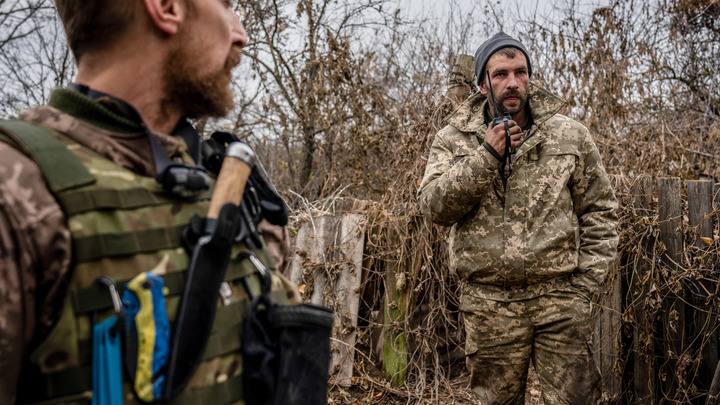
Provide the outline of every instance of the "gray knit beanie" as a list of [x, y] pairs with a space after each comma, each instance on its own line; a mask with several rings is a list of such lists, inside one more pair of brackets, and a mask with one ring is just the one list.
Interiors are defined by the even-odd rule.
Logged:
[[493, 54], [502, 48], [509, 47], [513, 47], [518, 49], [525, 55], [528, 66], [528, 76], [530, 77], [532, 73], [532, 69], [530, 59], [527, 51], [522, 43], [501, 31], [500, 31], [485, 42], [479, 47], [475, 53], [474, 59], [475, 65], [475, 72], [476, 82], [478, 87], [485, 77], [485, 70], [487, 62]]

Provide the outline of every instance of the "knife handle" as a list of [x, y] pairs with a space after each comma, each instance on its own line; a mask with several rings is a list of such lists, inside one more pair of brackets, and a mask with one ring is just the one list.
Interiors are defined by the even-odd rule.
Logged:
[[255, 153], [247, 144], [240, 142], [234, 142], [229, 144], [228, 148], [219, 173], [211, 199], [207, 215], [208, 218], [217, 218], [222, 206], [228, 203], [240, 205], [246, 184], [256, 160]]

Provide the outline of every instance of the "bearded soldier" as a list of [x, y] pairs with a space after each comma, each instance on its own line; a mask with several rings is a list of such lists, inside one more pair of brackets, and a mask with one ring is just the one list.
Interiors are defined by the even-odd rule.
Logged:
[[[217, 0], [59, 0], [55, 1], [77, 64], [77, 77], [69, 87], [54, 90], [47, 105], [35, 107], [22, 114], [19, 121], [0, 123], [0, 377], [0, 403], [91, 403], [100, 368], [90, 366], [99, 353], [93, 351], [92, 327], [114, 312], [111, 292], [94, 282], [105, 276], [129, 285], [142, 272], [163, 276], [165, 288], [158, 291], [167, 301], [167, 314], [172, 322], [185, 287], [190, 260], [186, 242], [193, 214], [206, 214], [214, 180], [200, 164], [206, 149], [200, 145], [201, 137], [186, 119], [224, 116], [232, 108], [231, 71], [238, 62], [248, 38], [231, 1]], [[260, 263], [273, 267], [263, 243], [252, 244], [234, 244], [222, 288], [210, 292], [211, 305], [218, 307], [207, 344], [193, 349], [201, 354], [172, 400], [178, 403], [236, 403], [243, 399], [241, 344], [244, 311], [248, 306], [248, 290], [258, 292]], [[279, 303], [297, 302], [296, 288], [274, 271], [270, 281], [273, 300]], [[169, 399], [160, 390], [163, 378], [146, 376], [150, 399]], [[127, 380], [122, 395], [127, 405], [136, 401]], [[137, 360], [135, 392], [143, 364]], [[150, 280], [136, 287], [150, 289]], [[275, 218], [283, 216], [283, 204]]]
[[[561, 99], [530, 81], [532, 70], [531, 60], [523, 44], [501, 31], [481, 45], [474, 56], [475, 75], [479, 91], [461, 104], [445, 121], [449, 124], [436, 134], [418, 194], [421, 211], [434, 222], [451, 227], [450, 264], [457, 272], [462, 286], [461, 306], [466, 334], [466, 362], [471, 375], [470, 385], [480, 404], [523, 404], [528, 367], [531, 359], [536, 368], [545, 404], [571, 404], [592, 403], [599, 398], [599, 374], [589, 349], [592, 328], [591, 305], [616, 255], [617, 237], [617, 203], [598, 150], [589, 132], [583, 125], [559, 113], [565, 103]], [[506, 121], [493, 119], [505, 113], [510, 114]]]

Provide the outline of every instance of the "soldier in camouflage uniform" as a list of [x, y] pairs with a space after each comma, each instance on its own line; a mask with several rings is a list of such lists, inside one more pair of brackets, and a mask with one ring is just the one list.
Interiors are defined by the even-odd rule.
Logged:
[[[532, 71], [529, 57], [522, 43], [501, 32], [480, 46], [475, 56], [475, 74], [480, 91], [462, 103], [445, 121], [449, 124], [436, 134], [418, 194], [421, 211], [435, 223], [451, 227], [450, 265], [458, 274], [462, 284], [461, 309], [465, 324], [467, 365], [471, 374], [470, 384], [480, 404], [523, 404], [529, 360], [535, 365], [546, 405], [594, 403], [599, 397], [599, 374], [589, 347], [592, 328], [591, 305], [616, 255], [617, 238], [617, 203], [598, 150], [586, 127], [559, 113], [564, 104], [561, 99], [529, 81]], [[501, 173], [505, 142], [503, 124], [488, 128], [493, 119], [486, 96], [491, 85], [501, 114], [506, 111], [511, 114], [512, 173], [506, 181]], [[490, 71], [491, 83], [486, 83], [486, 69]]]
[[[209, 194], [192, 198], [166, 195], [154, 178], [160, 172], [155, 150], [170, 162], [196, 165], [199, 136], [185, 119], [225, 115], [232, 106], [231, 70], [237, 63], [248, 38], [231, 2], [220, 0], [147, 0], [113, 1], [56, 0], [67, 33], [69, 45], [79, 66], [76, 81], [70, 88], [54, 90], [48, 105], [36, 107], [21, 115], [22, 120], [43, 126], [46, 137], [60, 139], [63, 153], [74, 155], [67, 163], [78, 162], [91, 181], [58, 189], [51, 187], [53, 173], [38, 162], [48, 162], [61, 173], [66, 169], [63, 162], [52, 162], [53, 156], [37, 157], [11, 141], [0, 130], [0, 404], [36, 402], [90, 404], [92, 393], [87, 372], [90, 310], [77, 298], [92, 291], [92, 280], [103, 274], [125, 281], [144, 270], [175, 277], [188, 267], [188, 255], [180, 244], [178, 230], [186, 225], [191, 212], [207, 213]], [[210, 343], [202, 361], [186, 388], [185, 403], [242, 403], [241, 370], [238, 342], [243, 318], [233, 314], [229, 305], [217, 330], [230, 332], [210, 354]], [[280, 303], [298, 302], [297, 290], [284, 278], [273, 271], [272, 282], [273, 297]], [[247, 306], [247, 298], [238, 279], [230, 280], [230, 300]], [[248, 261], [232, 258], [228, 274], [247, 271]], [[281, 245], [280, 262], [284, 260], [286, 230], [272, 229]], [[169, 290], [169, 317], [177, 306], [178, 293]], [[259, 249], [256, 254], [268, 267], [273, 267], [265, 249]], [[125, 383], [125, 404], [136, 403]], [[112, 314], [112, 306], [100, 314], [102, 318]], [[134, 238], [137, 243], [124, 245], [118, 242]], [[146, 232], [142, 238], [132, 233], [140, 228]], [[258, 289], [258, 278], [250, 281]]]

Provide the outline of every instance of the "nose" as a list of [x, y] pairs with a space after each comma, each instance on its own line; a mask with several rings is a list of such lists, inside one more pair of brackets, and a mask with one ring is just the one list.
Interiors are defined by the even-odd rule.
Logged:
[[508, 78], [507, 87], [511, 89], [517, 89], [518, 87], [518, 81], [516, 76], [514, 73], [510, 73], [509, 75], [508, 73]]
[[233, 45], [243, 48], [247, 45], [248, 39], [247, 34], [241, 21], [238, 15], [233, 12], [232, 21], [232, 37]]

